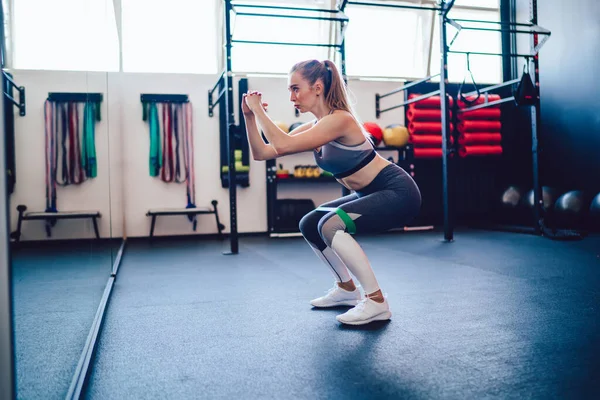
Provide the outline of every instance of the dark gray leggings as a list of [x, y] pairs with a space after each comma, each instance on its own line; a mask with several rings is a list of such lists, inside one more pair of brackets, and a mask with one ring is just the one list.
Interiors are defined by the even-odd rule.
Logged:
[[[354, 220], [355, 229], [357, 234], [383, 232], [393, 228], [403, 227], [417, 216], [421, 206], [421, 197], [420, 192], [412, 177], [397, 165], [391, 164], [382, 170], [377, 176], [367, 187], [343, 197], [323, 204], [303, 217], [299, 224], [300, 230], [305, 238], [321, 251], [331, 244], [333, 237], [338, 230], [348, 231], [346, 224], [333, 209], [338, 208], [342, 210]], [[330, 208], [330, 210], [321, 210], [321, 208]]]

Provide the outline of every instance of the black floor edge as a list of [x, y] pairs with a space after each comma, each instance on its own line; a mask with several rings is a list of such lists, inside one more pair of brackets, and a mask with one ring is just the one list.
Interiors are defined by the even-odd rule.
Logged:
[[75, 372], [66, 397], [67, 400], [78, 400], [84, 397], [88, 381], [90, 376], [92, 363], [96, 352], [99, 335], [103, 325], [105, 313], [116, 278], [116, 274], [120, 264], [127, 239], [123, 239], [115, 261], [114, 260], [112, 271], [107, 283], [95, 317]]

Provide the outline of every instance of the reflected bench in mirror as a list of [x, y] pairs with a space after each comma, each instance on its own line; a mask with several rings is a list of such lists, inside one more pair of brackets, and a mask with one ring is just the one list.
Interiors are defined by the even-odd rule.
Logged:
[[97, 239], [100, 238], [97, 221], [97, 218], [101, 218], [101, 212], [92, 210], [84, 211], [70, 211], [48, 212], [44, 211], [34, 212], [26, 212], [27, 208], [25, 205], [18, 205], [17, 209], [19, 213], [17, 226], [17, 230], [11, 233], [11, 238], [18, 242], [20, 241], [21, 234], [22, 222], [26, 220], [46, 220], [46, 233], [48, 237], [51, 237], [51, 228], [55, 222], [60, 219], [84, 219], [88, 218], [92, 219], [95, 234]]

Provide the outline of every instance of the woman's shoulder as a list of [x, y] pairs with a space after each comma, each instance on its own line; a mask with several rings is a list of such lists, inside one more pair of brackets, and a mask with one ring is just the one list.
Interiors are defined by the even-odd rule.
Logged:
[[338, 120], [341, 126], [341, 137], [335, 140], [343, 144], [354, 145], [361, 143], [365, 138], [362, 126], [356, 118], [352, 113], [344, 110], [337, 110], [331, 115], [339, 118]]
[[353, 115], [353, 114], [347, 111], [343, 110], [336, 110], [329, 116], [335, 118], [337, 122], [345, 125], [345, 126], [350, 128], [354, 126], [354, 125], [358, 125], [358, 123], [356, 119]]

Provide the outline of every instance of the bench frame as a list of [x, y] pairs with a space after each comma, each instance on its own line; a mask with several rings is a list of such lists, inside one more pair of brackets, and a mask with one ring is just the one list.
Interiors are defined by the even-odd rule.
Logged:
[[[25, 213], [27, 206], [23, 205], [17, 205], [17, 211], [19, 212], [17, 230], [11, 233], [11, 238], [15, 239], [16, 242], [19, 242], [21, 237], [22, 222], [26, 220], [31, 220], [76, 219], [84, 219], [88, 218], [92, 219], [95, 235], [97, 239], [100, 239], [97, 218], [101, 218], [101, 213], [98, 211], [75, 211], [51, 213], [43, 212], [37, 212]], [[46, 231], [47, 237], [51, 237], [51, 227], [46, 224]], [[34, 215], [40, 213], [45, 215]]]
[[223, 235], [222, 230], [226, 227], [220, 223], [217, 207], [218, 202], [215, 200], [210, 201], [213, 207], [211, 211], [209, 208], [205, 209], [178, 209], [156, 210], [148, 210], [146, 216], [152, 217], [150, 230], [149, 237], [152, 238], [154, 237], [154, 233], [156, 222], [157, 216], [185, 215], [190, 216], [190, 215], [209, 214], [214, 214], [216, 222], [219, 238], [223, 240]]

